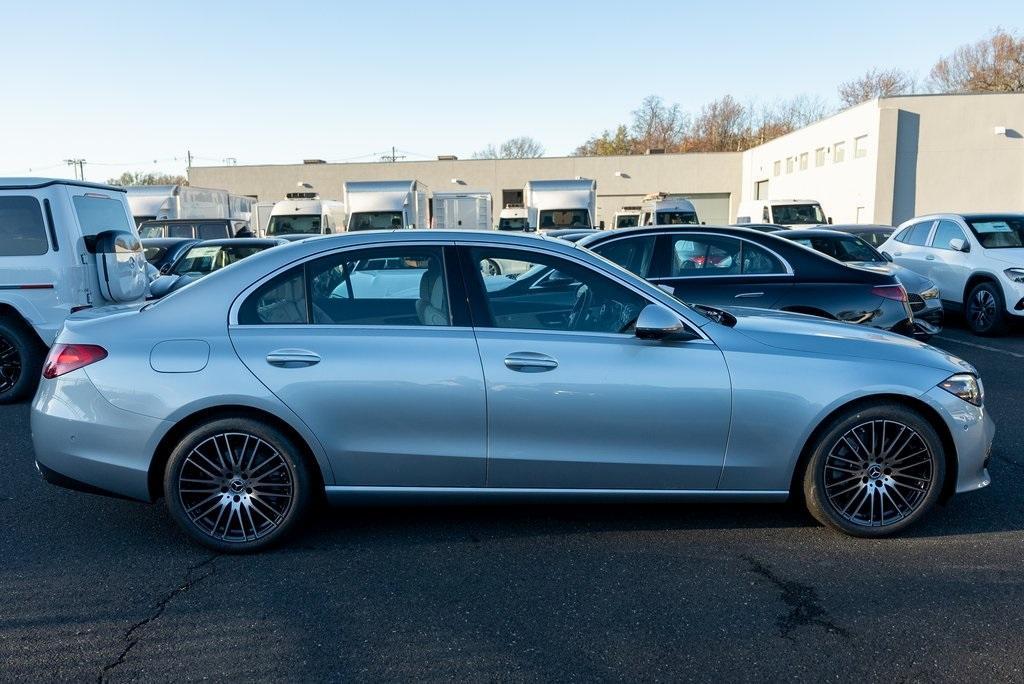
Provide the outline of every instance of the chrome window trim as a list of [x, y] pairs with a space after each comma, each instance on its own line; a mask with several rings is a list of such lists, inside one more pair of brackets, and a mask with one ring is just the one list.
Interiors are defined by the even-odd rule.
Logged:
[[[774, 250], [746, 237], [722, 233], [699, 231], [688, 231], [654, 232], [655, 237], [663, 235], [699, 235], [713, 237], [722, 237], [737, 240], [751, 244], [770, 253], [781, 262], [786, 269], [786, 273], [770, 274], [707, 275], [699, 276], [659, 276], [646, 278], [650, 280], [659, 280], [679, 278], [685, 279], [700, 278], [725, 278], [748, 277], [791, 277], [796, 275], [789, 262]], [[596, 248], [616, 241], [642, 237], [646, 237], [639, 234], [620, 236], [601, 241]], [[582, 248], [592, 249], [586, 245], [578, 245]]]

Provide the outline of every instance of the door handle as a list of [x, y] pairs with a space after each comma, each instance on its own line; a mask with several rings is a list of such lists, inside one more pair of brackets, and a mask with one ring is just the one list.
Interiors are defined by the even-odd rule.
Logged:
[[271, 352], [267, 354], [266, 359], [267, 363], [273, 366], [284, 368], [295, 368], [311, 366], [321, 362], [321, 357], [313, 352], [299, 349], [279, 349]]
[[902, 256], [902, 252], [894, 252], [893, 255], [896, 256]]
[[763, 296], [765, 294], [762, 292], [748, 292], [736, 294], [734, 298], [751, 298]]
[[532, 352], [517, 352], [512, 353], [505, 357], [504, 362], [505, 366], [511, 370], [522, 372], [543, 372], [555, 369], [559, 363], [553, 358], [544, 354]]
[[926, 260], [933, 261], [935, 260], [935, 256], [933, 255], [926, 255], [925, 258]]

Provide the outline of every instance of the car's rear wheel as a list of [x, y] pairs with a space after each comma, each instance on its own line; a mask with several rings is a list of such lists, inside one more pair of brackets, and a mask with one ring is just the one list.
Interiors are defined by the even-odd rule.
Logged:
[[902, 404], [881, 403], [874, 405], [856, 407], [836, 417], [822, 433], [813, 448], [804, 476], [803, 488], [807, 509], [820, 522], [850, 535], [864, 537], [880, 537], [896, 533], [915, 523], [930, 510], [939, 497], [945, 477], [945, 460], [942, 442], [932, 425], [921, 414]]
[[980, 283], [973, 288], [968, 296], [964, 309], [966, 321], [971, 330], [976, 334], [985, 336], [1002, 334], [1006, 328], [1006, 315], [1002, 293], [998, 285], [988, 281]]
[[263, 549], [288, 536], [300, 522], [310, 505], [314, 478], [300, 450], [289, 438], [276, 429], [248, 418], [228, 418], [214, 421], [196, 428], [184, 437], [171, 454], [165, 473], [164, 490], [168, 508], [175, 521], [196, 541], [221, 552], [248, 552]]
[[28, 398], [35, 390], [40, 377], [45, 351], [35, 334], [16, 322], [4, 320], [0, 320], [0, 404], [9, 404]]

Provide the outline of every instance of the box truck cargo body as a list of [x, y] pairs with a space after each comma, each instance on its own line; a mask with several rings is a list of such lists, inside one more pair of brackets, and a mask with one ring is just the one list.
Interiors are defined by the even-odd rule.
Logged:
[[425, 185], [414, 180], [398, 181], [345, 181], [343, 201], [348, 214], [348, 231], [412, 228], [428, 228], [430, 224], [428, 205], [428, 189]]
[[432, 227], [439, 229], [462, 230], [481, 230], [492, 229], [492, 202], [490, 193], [484, 192], [434, 192], [433, 197], [433, 212]]
[[529, 180], [524, 189], [524, 199], [531, 229], [548, 230], [570, 228], [590, 228], [596, 225], [594, 220], [596, 209], [596, 181], [588, 179], [576, 179], [572, 180]]

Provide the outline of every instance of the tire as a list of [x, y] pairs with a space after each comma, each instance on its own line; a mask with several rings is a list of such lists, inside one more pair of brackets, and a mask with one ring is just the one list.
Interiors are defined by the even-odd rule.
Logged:
[[291, 535], [309, 510], [316, 480], [301, 451], [293, 441], [276, 429], [251, 419], [238, 417], [221, 419], [199, 426], [185, 436], [171, 454], [165, 471], [164, 488], [166, 503], [172, 518], [195, 541], [219, 552], [242, 553], [262, 550]]
[[995, 336], [1005, 333], [1007, 327], [1005, 306], [1001, 288], [996, 284], [990, 281], [983, 281], [974, 287], [969, 294], [964, 304], [964, 315], [968, 326], [974, 334], [982, 336]]
[[940, 496], [945, 478], [945, 456], [942, 442], [933, 426], [917, 411], [898, 403], [880, 403], [873, 405], [854, 407], [836, 417], [818, 436], [803, 476], [803, 495], [808, 512], [820, 522], [850, 536], [876, 538], [899, 533], [916, 522], [932, 508]]
[[45, 349], [34, 332], [18, 321], [0, 320], [0, 404], [10, 404], [30, 398], [35, 392], [40, 378], [45, 355]]

